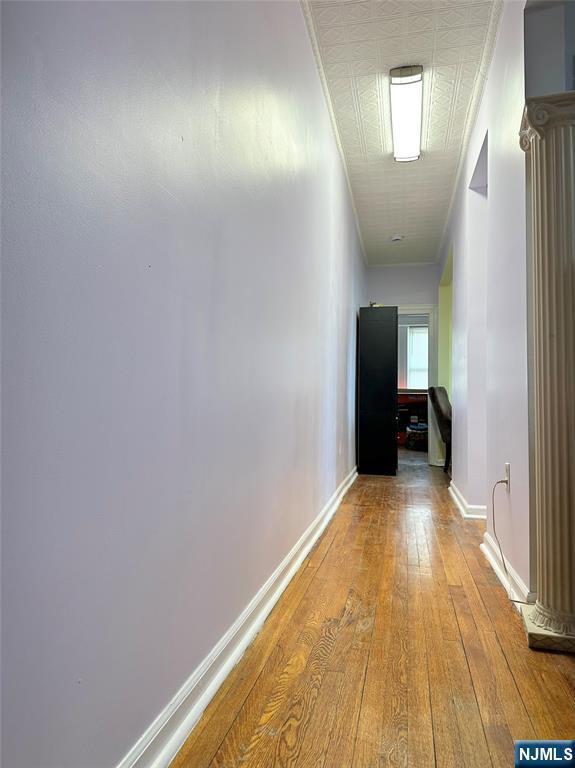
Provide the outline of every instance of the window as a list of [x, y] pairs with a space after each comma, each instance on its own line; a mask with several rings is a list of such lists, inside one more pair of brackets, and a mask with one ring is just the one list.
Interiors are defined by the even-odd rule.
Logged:
[[428, 333], [429, 319], [428, 315], [416, 314], [400, 314], [398, 318], [398, 389], [403, 390], [426, 390], [428, 386], [429, 331]]
[[428, 389], [428, 328], [419, 326], [409, 326], [407, 337], [407, 385], [408, 389]]

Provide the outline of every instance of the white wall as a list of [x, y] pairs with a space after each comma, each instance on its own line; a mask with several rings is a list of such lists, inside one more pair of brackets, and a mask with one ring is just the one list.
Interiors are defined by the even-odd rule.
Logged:
[[5, 768], [109, 768], [121, 759], [253, 597], [354, 465], [355, 315], [362, 295], [363, 267], [347, 190], [299, 3], [19, 3], [2, 5], [3, 257], [3, 755]]
[[386, 266], [368, 267], [367, 272], [367, 300], [389, 305], [436, 305], [439, 280], [440, 275], [437, 263], [426, 265], [402, 266]]
[[[497, 528], [506, 557], [528, 586], [532, 578], [529, 559], [529, 497], [527, 343], [525, 160], [517, 139], [524, 103], [523, 43], [523, 2], [505, 2], [496, 47], [480, 110], [472, 135], [442, 255], [443, 264], [452, 245], [454, 258], [453, 357], [454, 450], [453, 480], [465, 496], [471, 486], [476, 467], [469, 453], [470, 437], [473, 433], [474, 403], [469, 397], [469, 370], [467, 358], [473, 309], [469, 301], [477, 301], [481, 294], [470, 296], [470, 286], [475, 285], [474, 272], [481, 254], [478, 237], [481, 218], [472, 209], [477, 193], [468, 188], [485, 135], [489, 136], [488, 162], [487, 239], [485, 270], [485, 340], [475, 337], [485, 351], [486, 443], [486, 479], [480, 500], [466, 499], [471, 503], [488, 503], [488, 531], [494, 531], [489, 497], [493, 483], [504, 475], [504, 462], [511, 462], [512, 485], [510, 495], [500, 488], [497, 493]], [[479, 348], [474, 343], [473, 354]]]

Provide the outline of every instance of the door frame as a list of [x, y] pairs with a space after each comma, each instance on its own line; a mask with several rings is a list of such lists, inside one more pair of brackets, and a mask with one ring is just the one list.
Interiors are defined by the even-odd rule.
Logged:
[[[428, 357], [428, 386], [437, 386], [438, 380], [438, 305], [398, 305], [398, 315], [422, 315], [428, 317], [429, 328]], [[428, 397], [428, 423], [429, 427], [428, 438], [428, 463], [433, 466], [444, 466], [444, 450], [435, 416]]]

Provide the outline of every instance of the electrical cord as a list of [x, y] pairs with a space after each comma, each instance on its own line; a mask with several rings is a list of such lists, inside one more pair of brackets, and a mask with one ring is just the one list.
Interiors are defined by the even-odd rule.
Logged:
[[498, 485], [508, 485], [508, 479], [500, 479], [494, 485], [492, 491], [493, 530], [494, 536], [499, 549], [500, 555], [507, 581], [507, 596], [511, 602], [524, 605], [531, 605], [528, 602], [511, 598], [511, 588], [510, 586], [511, 582], [506, 563], [500, 542], [496, 532], [496, 523], [495, 500], [495, 491]]

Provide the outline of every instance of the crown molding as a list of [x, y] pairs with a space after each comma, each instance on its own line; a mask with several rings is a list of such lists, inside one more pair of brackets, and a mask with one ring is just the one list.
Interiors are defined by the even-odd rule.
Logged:
[[488, 30], [488, 38], [485, 44], [483, 55], [479, 71], [479, 83], [470, 106], [468, 117], [462, 143], [455, 180], [439, 247], [435, 257], [434, 263], [440, 263], [445, 247], [455, 203], [458, 194], [459, 186], [463, 172], [472, 134], [483, 98], [491, 64], [499, 33], [503, 7], [503, 0], [494, 0]]
[[367, 268], [370, 266], [365, 248], [360, 225], [359, 218], [356, 206], [347, 164], [338, 128], [334, 110], [321, 57], [310, 6], [310, 0], [300, 0], [300, 4], [308, 32], [326, 103], [336, 142], [343, 168], [347, 184], [350, 201], [355, 219], [356, 229], [362, 253], [364, 264]]

